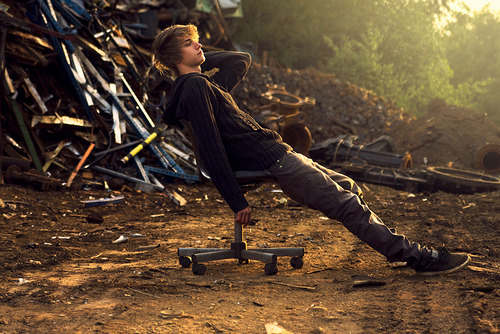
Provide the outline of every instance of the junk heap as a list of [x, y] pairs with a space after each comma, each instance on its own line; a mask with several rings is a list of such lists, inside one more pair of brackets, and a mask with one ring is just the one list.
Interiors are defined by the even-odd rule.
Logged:
[[[175, 193], [168, 191], [164, 185], [178, 179], [189, 183], [198, 181], [195, 161], [189, 141], [180, 129], [168, 128], [160, 123], [162, 110], [170, 92], [172, 78], [160, 75], [153, 67], [150, 47], [157, 30], [178, 23], [192, 23], [198, 26], [205, 50], [235, 49], [231, 41], [227, 19], [239, 11], [239, 7], [223, 8], [217, 0], [196, 2], [161, 0], [152, 1], [58, 0], [0, 0], [0, 79], [1, 84], [0, 147], [0, 181], [38, 184], [42, 187], [110, 187], [117, 190], [130, 185], [140, 190], [167, 192], [173, 200], [182, 203]], [[235, 99], [241, 108], [251, 114], [264, 126], [275, 129], [298, 151], [337, 167], [337, 162], [352, 164], [354, 160], [398, 169], [411, 167], [411, 151], [420, 138], [411, 136], [412, 126], [419, 122], [393, 103], [368, 91], [329, 75], [310, 70], [295, 71], [277, 66], [264, 66], [254, 57], [254, 62], [247, 76], [234, 92]], [[494, 138], [473, 138], [479, 142], [468, 145], [473, 149], [491, 145], [482, 153], [489, 158], [487, 163], [475, 163], [478, 168], [484, 170], [491, 165], [496, 168], [496, 152], [500, 131], [498, 127]], [[426, 149], [433, 150], [432, 141], [426, 141]], [[464, 167], [469, 168], [474, 164], [463, 162]], [[341, 159], [337, 159], [338, 152], [345, 152]]]

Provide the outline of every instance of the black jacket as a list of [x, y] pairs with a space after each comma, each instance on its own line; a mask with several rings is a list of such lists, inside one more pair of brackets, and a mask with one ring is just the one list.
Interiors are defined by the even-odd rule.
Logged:
[[206, 60], [202, 65], [202, 72], [219, 69], [212, 77], [198, 73], [193, 73], [182, 75], [175, 80], [172, 90], [163, 118], [167, 124], [174, 125], [181, 119], [189, 121], [198, 142], [199, 156], [204, 167], [210, 176], [211, 180], [233, 211], [237, 212], [249, 206], [234, 176], [233, 170], [263, 170], [269, 167], [285, 153], [291, 149], [275, 131], [263, 128], [249, 115], [239, 109], [229, 92], [242, 80], [251, 64], [250, 54], [239, 52], [223, 52], [209, 52], [205, 54]]

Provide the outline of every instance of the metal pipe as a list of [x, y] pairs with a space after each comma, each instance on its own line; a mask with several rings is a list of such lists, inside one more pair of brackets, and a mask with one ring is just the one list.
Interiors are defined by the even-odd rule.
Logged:
[[104, 173], [133, 182], [148, 185], [152, 187], [157, 190], [166, 190], [165, 187], [150, 183], [124, 174], [120, 173], [98, 166], [92, 166], [91, 168], [97, 171]]
[[492, 174], [496, 174], [500, 173], [500, 144], [487, 144], [478, 150], [475, 155], [474, 162], [474, 167], [477, 169], [483, 170], [488, 173]]
[[70, 187], [72, 183], [78, 172], [83, 165], [86, 160], [95, 146], [95, 144], [93, 143], [91, 143], [88, 148], [87, 150], [72, 173], [71, 174], [67, 182], [67, 187]]

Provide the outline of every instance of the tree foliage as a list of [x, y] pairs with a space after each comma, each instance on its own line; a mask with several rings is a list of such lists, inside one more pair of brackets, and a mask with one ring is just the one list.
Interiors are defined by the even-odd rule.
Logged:
[[[341, 79], [371, 90], [378, 94], [394, 100], [401, 106], [417, 115], [426, 112], [426, 106], [432, 99], [439, 98], [451, 104], [474, 108], [500, 118], [500, 112], [492, 109], [500, 103], [500, 96], [496, 96], [500, 85], [500, 20], [487, 10], [477, 13], [453, 11], [450, 6], [458, 0], [297, 0], [243, 0], [245, 18], [238, 23], [237, 40], [251, 42], [259, 53], [265, 50], [282, 64], [297, 69], [314, 67], [323, 71], [333, 73]], [[447, 25], [437, 24], [446, 21]]]
[[500, 89], [500, 20], [489, 11], [485, 9], [472, 15], [468, 13], [455, 13], [455, 20], [448, 25], [443, 38], [446, 51], [446, 56], [454, 70], [454, 76], [451, 81], [455, 85], [467, 85], [476, 88], [477, 94], [472, 94], [468, 102], [470, 107], [474, 108], [490, 115], [500, 124], [500, 97], [498, 93]]

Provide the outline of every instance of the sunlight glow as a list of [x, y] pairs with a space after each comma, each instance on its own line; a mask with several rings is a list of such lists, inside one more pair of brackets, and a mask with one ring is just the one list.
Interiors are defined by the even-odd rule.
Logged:
[[485, 6], [490, 3], [490, 7], [492, 11], [499, 12], [500, 10], [500, 0], [493, 0], [489, 1], [479, 0], [462, 0], [462, 2], [466, 4], [473, 11], [479, 11]]

